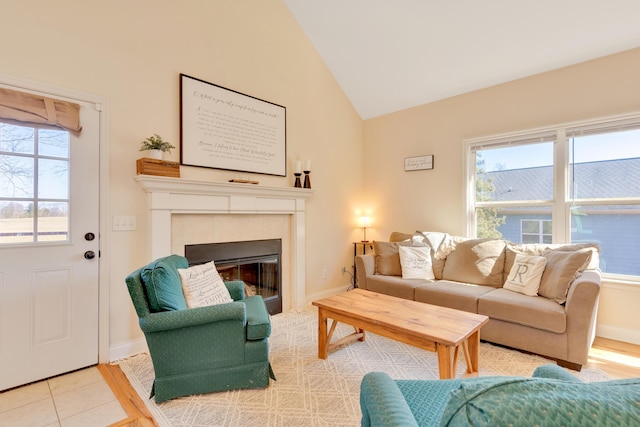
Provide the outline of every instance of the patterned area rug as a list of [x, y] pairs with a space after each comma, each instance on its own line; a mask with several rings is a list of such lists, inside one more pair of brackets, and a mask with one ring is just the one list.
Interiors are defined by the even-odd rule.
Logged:
[[[360, 426], [359, 389], [363, 375], [372, 371], [382, 371], [397, 379], [437, 379], [439, 375], [436, 354], [369, 333], [365, 342], [355, 342], [333, 352], [326, 361], [317, 358], [317, 308], [310, 306], [306, 308], [272, 316], [272, 334], [270, 340], [270, 359], [277, 378], [266, 389], [230, 391], [176, 399], [159, 404], [148, 398], [154, 376], [151, 362], [147, 353], [117, 362], [137, 392], [146, 403], [158, 425], [163, 427], [260, 426]], [[496, 346], [482, 342], [480, 348], [480, 376], [500, 375], [531, 376], [537, 366], [551, 362], [547, 359]], [[572, 372], [586, 382], [608, 380], [607, 373], [594, 369], [583, 369], [580, 373]], [[335, 339], [351, 333], [354, 328], [340, 323], [334, 334]], [[461, 356], [457, 368], [458, 377], [467, 368]]]

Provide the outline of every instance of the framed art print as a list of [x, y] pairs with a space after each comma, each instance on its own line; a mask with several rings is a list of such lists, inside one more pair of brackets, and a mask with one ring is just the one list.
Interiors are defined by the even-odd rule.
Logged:
[[286, 108], [282, 106], [247, 95], [182, 74], [180, 74], [180, 92], [181, 136], [180, 161], [182, 165], [195, 166], [282, 176], [286, 176]]

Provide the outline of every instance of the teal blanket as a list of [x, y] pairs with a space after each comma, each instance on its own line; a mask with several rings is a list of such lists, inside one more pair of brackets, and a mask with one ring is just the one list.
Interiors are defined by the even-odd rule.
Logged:
[[514, 377], [487, 377], [446, 380], [392, 380], [388, 375], [378, 372], [369, 373], [362, 379], [360, 399], [363, 427], [416, 426], [554, 426], [640, 426], [640, 378], [591, 383], [584, 383], [562, 368], [551, 364], [538, 368], [532, 378]]
[[533, 425], [542, 427], [573, 426], [640, 426], [640, 379], [621, 380], [596, 383], [576, 383], [544, 378], [516, 378], [506, 379], [489, 386], [471, 382], [461, 383], [451, 394], [440, 421], [440, 426], [529, 426]]

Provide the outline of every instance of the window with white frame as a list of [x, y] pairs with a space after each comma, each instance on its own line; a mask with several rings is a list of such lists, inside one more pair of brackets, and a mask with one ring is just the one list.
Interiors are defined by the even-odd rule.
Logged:
[[480, 237], [501, 237], [516, 243], [546, 243], [595, 242], [602, 248], [601, 268], [606, 274], [630, 276], [633, 280], [640, 279], [640, 265], [636, 260], [640, 247], [640, 114], [562, 125], [549, 128], [466, 141], [469, 226], [469, 235]]

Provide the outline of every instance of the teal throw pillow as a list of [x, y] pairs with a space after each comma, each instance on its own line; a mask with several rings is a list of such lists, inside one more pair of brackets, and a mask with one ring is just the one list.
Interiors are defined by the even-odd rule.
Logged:
[[186, 258], [178, 255], [172, 255], [157, 260], [144, 267], [141, 273], [142, 280], [148, 299], [150, 310], [154, 312], [177, 310], [182, 310], [187, 308], [186, 301], [182, 289], [181, 280], [177, 268], [188, 268], [188, 262]]

